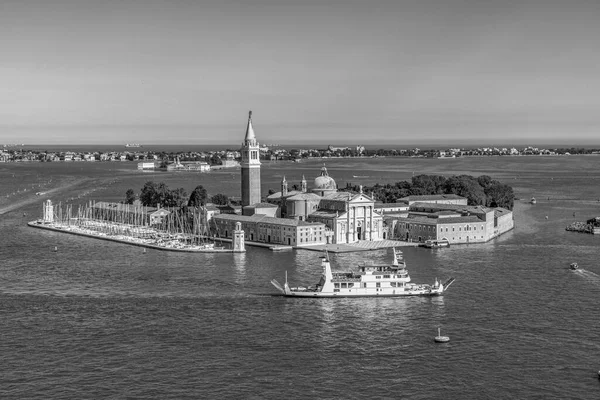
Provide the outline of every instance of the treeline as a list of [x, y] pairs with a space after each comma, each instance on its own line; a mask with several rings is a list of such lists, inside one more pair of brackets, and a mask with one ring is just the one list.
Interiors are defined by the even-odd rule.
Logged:
[[[475, 177], [468, 175], [461, 175], [448, 177], [437, 175], [419, 175], [412, 177], [411, 182], [403, 181], [384, 185], [376, 184], [371, 187], [363, 187], [363, 191], [368, 194], [373, 194], [375, 200], [385, 203], [393, 203], [404, 197], [412, 195], [428, 195], [455, 194], [468, 199], [468, 205], [480, 205], [490, 207], [501, 207], [512, 210], [514, 205], [514, 195], [513, 188], [498, 181], [486, 175]], [[348, 183], [346, 187], [340, 191], [359, 191], [359, 186]]]
[[[143, 205], [155, 207], [159, 205], [163, 207], [197, 207], [206, 205], [209, 198], [206, 189], [201, 185], [196, 186], [189, 196], [184, 188], [170, 189], [164, 182], [156, 183], [152, 181], [147, 181], [138, 195], [132, 188], [127, 190], [125, 196], [125, 204], [132, 204], [138, 198]], [[222, 205], [229, 204], [229, 197], [223, 194], [216, 194], [209, 199], [213, 204]]]

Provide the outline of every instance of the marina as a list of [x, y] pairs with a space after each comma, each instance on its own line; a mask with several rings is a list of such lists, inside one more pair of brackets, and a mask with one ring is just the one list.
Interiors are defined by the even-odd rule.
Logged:
[[[64, 207], [60, 204], [54, 205], [51, 200], [46, 200], [43, 205], [43, 216], [39, 219], [26, 223], [30, 227], [83, 236], [161, 250], [188, 252], [245, 252], [243, 231], [238, 229], [234, 233], [231, 247], [217, 246], [214, 239], [209, 239], [206, 225], [201, 225], [199, 216], [194, 216], [192, 223], [181, 216], [164, 220], [160, 217], [167, 215], [159, 210], [148, 214], [148, 207], [132, 207], [120, 204], [109, 204], [108, 212], [104, 203], [99, 203], [102, 207], [97, 208], [92, 204], [77, 207], [77, 213], [73, 212], [73, 206], [68, 204]], [[159, 218], [152, 216], [160, 213]]]

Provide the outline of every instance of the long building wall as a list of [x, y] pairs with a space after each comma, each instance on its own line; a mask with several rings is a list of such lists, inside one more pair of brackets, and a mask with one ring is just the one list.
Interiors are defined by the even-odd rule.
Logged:
[[418, 241], [447, 239], [451, 243], [484, 243], [514, 228], [514, 224], [513, 213], [509, 211], [497, 218], [494, 217], [494, 211], [485, 213], [485, 220], [475, 217], [421, 218], [398, 218], [396, 221], [395, 238], [408, 241]]
[[287, 224], [280, 224], [276, 222], [268, 222], [246, 219], [242, 216], [238, 216], [239, 219], [224, 219], [216, 215], [213, 219], [218, 235], [225, 238], [232, 238], [234, 234], [235, 224], [239, 221], [247, 241], [274, 244], [297, 246], [313, 245], [326, 243], [325, 225], [319, 223], [294, 226]]

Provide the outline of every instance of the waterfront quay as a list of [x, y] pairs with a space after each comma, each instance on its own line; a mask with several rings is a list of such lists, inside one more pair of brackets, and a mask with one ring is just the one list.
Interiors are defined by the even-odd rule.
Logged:
[[147, 239], [140, 239], [132, 236], [120, 234], [112, 235], [86, 229], [71, 225], [52, 223], [46, 223], [41, 220], [37, 220], [28, 222], [28, 226], [35, 228], [70, 234], [131, 245], [158, 250], [179, 252], [200, 253], [214, 253], [218, 252], [227, 253], [240, 252], [240, 250], [236, 250], [232, 248], [227, 248], [220, 246], [215, 246], [214, 243], [206, 243], [197, 245], [189, 244], [182, 244], [179, 240], [165, 241], [159, 241]]
[[[205, 243], [197, 245], [182, 243], [178, 240], [166, 241], [159, 241], [147, 239], [141, 239], [130, 235], [120, 234], [109, 234], [87, 229], [74, 225], [55, 223], [47, 223], [41, 220], [37, 220], [26, 223], [30, 227], [75, 235], [153, 249], [165, 251], [196, 253], [230, 253], [244, 251], [215, 245], [214, 241], [225, 243], [232, 244], [232, 239], [224, 238], [211, 238], [199, 235], [198, 239], [204, 240]], [[268, 248], [273, 251], [296, 250], [305, 250], [321, 252], [325, 251], [333, 253], [345, 253], [369, 251], [395, 247], [417, 247], [420, 243], [392, 240], [380, 240], [376, 241], [361, 241], [349, 244], [326, 244], [306, 246], [279, 246], [265, 243], [250, 241], [244, 241], [244, 245], [248, 246]], [[213, 240], [210, 244], [208, 240]]]

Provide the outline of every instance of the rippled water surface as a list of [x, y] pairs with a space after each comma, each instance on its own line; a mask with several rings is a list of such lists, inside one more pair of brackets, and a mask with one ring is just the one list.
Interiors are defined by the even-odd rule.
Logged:
[[[0, 216], [0, 298], [1, 398], [240, 398], [263, 399], [298, 398], [390, 398], [432, 399], [565, 398], [595, 399], [600, 396], [600, 384], [595, 374], [600, 367], [598, 298], [600, 294], [600, 237], [564, 231], [566, 224], [600, 215], [599, 161], [597, 157], [503, 158], [452, 160], [328, 160], [328, 171], [342, 186], [347, 182], [370, 184], [409, 179], [413, 172], [490, 174], [513, 186], [521, 199], [538, 198], [536, 206], [517, 200], [515, 210], [516, 230], [484, 245], [459, 245], [444, 249], [405, 248], [404, 253], [413, 282], [428, 282], [453, 276], [458, 278], [443, 298], [289, 299], [277, 297], [269, 281], [274, 278], [305, 284], [316, 283], [320, 272], [318, 253], [304, 250], [280, 253], [250, 247], [245, 254], [182, 254], [149, 250], [146, 254], [136, 247], [28, 228], [25, 223], [41, 214], [41, 198], [28, 202], [22, 189], [44, 184], [47, 191], [57, 182], [74, 184], [67, 190], [54, 191], [53, 201], [80, 203], [93, 199], [121, 200], [127, 187], [139, 190], [147, 180], [165, 181], [171, 187], [185, 187], [188, 192], [201, 183], [212, 193], [235, 195], [239, 187], [239, 170], [210, 174], [143, 174], [127, 163], [0, 165], [0, 207], [22, 200], [24, 205]], [[276, 189], [283, 173], [289, 179], [318, 176], [321, 162], [263, 165], [263, 190]], [[390, 261], [390, 249], [371, 252], [330, 255], [335, 269], [348, 269], [367, 258]], [[438, 326], [452, 340], [446, 344], [434, 344]], [[581, 270], [569, 271], [568, 263], [577, 261]], [[361, 178], [352, 178], [359, 169]]]

